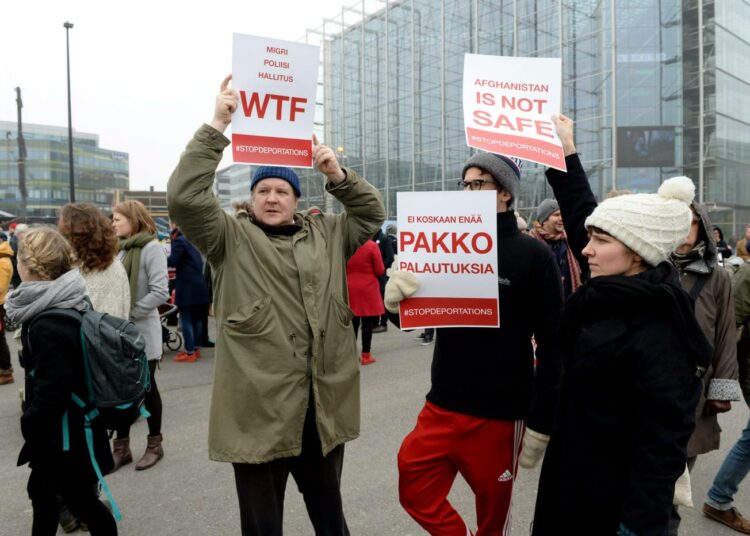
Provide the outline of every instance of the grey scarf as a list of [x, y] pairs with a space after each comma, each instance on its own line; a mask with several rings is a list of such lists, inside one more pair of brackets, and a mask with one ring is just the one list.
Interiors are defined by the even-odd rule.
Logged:
[[85, 282], [78, 269], [74, 268], [52, 281], [36, 281], [24, 282], [6, 297], [5, 310], [10, 320], [16, 323], [22, 323], [28, 321], [38, 314], [48, 309], [55, 308], [69, 308], [84, 311], [90, 308]]
[[709, 274], [713, 270], [705, 260], [706, 246], [705, 242], [699, 242], [691, 251], [684, 254], [673, 252], [670, 257], [672, 262], [680, 272], [690, 272], [700, 274]]

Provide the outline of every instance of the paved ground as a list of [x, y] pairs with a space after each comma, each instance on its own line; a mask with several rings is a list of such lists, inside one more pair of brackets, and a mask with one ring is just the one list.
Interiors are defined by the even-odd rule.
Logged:
[[[156, 467], [144, 472], [135, 472], [131, 464], [107, 479], [125, 517], [119, 526], [120, 535], [239, 535], [238, 511], [230, 465], [208, 461], [207, 455], [207, 420], [213, 361], [212, 353], [204, 350], [204, 357], [196, 364], [179, 364], [172, 361], [173, 353], [167, 356], [157, 376], [164, 401], [164, 444], [166, 456]], [[428, 387], [432, 347], [421, 347], [413, 339], [414, 333], [401, 333], [392, 329], [387, 333], [374, 335], [373, 352], [379, 362], [362, 370], [362, 437], [346, 446], [343, 488], [346, 513], [352, 535], [417, 535], [425, 533], [401, 509], [397, 497], [396, 455], [402, 439], [412, 428]], [[0, 387], [0, 470], [2, 476], [2, 508], [0, 512], [0, 535], [21, 535], [30, 533], [31, 508], [25, 492], [29, 468], [14, 466], [21, 443], [19, 424], [18, 383]], [[721, 461], [748, 418], [748, 407], [738, 404], [732, 412], [722, 418], [723, 448], [719, 451], [699, 458], [693, 477], [693, 491], [698, 507]], [[513, 507], [514, 534], [527, 535], [534, 505], [538, 470], [520, 472]], [[312, 531], [301, 498], [290, 478], [285, 509], [286, 535], [310, 535]], [[684, 509], [682, 534], [696, 536], [738, 534], [703, 517], [696, 509]], [[470, 524], [474, 523], [472, 495], [459, 476], [450, 499]], [[146, 426], [141, 421], [132, 430], [132, 449], [137, 457], [145, 447]], [[746, 482], [737, 499], [738, 505], [750, 515], [750, 482]], [[581, 505], [582, 529], [585, 525], [585, 505]]]

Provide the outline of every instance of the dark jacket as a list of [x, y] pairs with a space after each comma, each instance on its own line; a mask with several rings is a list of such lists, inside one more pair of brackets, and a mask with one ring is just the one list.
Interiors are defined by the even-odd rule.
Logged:
[[[80, 337], [80, 323], [74, 320], [55, 316], [39, 316], [22, 324], [22, 364], [25, 370], [25, 407], [21, 420], [21, 429], [25, 442], [18, 457], [18, 465], [29, 463], [32, 468], [42, 467], [54, 471], [59, 470], [66, 474], [74, 473], [93, 482], [97, 479], [90, 458], [85, 437], [83, 413], [72, 400], [71, 393], [75, 393], [85, 401], [87, 394]], [[113, 465], [106, 429], [95, 419], [93, 425], [95, 454], [103, 475], [110, 471]], [[68, 418], [70, 450], [63, 452], [63, 415], [67, 410]]]
[[[511, 212], [497, 213], [498, 282], [500, 311], [500, 328], [438, 328], [432, 364], [432, 385], [427, 397], [430, 402], [446, 410], [480, 417], [507, 420], [527, 419], [527, 425], [538, 432], [549, 433], [555, 411], [562, 372], [559, 342], [559, 325], [562, 302], [561, 280], [555, 257], [546, 245], [518, 231], [515, 215]], [[537, 367], [535, 372], [532, 336], [536, 342]], [[388, 315], [397, 323], [399, 315]]]
[[719, 266], [717, 247], [711, 236], [712, 226], [705, 207], [693, 202], [693, 208], [701, 220], [698, 243], [691, 253], [684, 256], [673, 254], [672, 261], [678, 268], [682, 288], [695, 299], [695, 316], [703, 333], [712, 345], [714, 350], [711, 362], [703, 379], [703, 388], [700, 401], [696, 409], [696, 428], [688, 444], [688, 458], [719, 449], [721, 429], [716, 415], [709, 412], [708, 399], [725, 401], [740, 400], [740, 389], [737, 380], [738, 372], [734, 302], [729, 271]]
[[[532, 534], [539, 536], [568, 533], [614, 535], [621, 524], [640, 536], [662, 536], [668, 527], [676, 478], [685, 470], [687, 442], [695, 426], [695, 410], [701, 387], [697, 366], [707, 366], [712, 351], [696, 322], [689, 297], [680, 287], [675, 268], [666, 262], [635, 276], [601, 276], [582, 286], [567, 303], [563, 315], [563, 347], [565, 374], [560, 399], [560, 409], [543, 462]], [[584, 272], [590, 272], [581, 251], [585, 236], [584, 221], [597, 205], [577, 155], [566, 157], [568, 173], [548, 169], [547, 176], [559, 203], [568, 236]]]
[[203, 261], [199, 251], [178, 231], [172, 234], [170, 255], [167, 260], [168, 266], [176, 268], [175, 283], [175, 304], [179, 307], [194, 305], [205, 305], [209, 303], [209, 291], [205, 281], [203, 269]]

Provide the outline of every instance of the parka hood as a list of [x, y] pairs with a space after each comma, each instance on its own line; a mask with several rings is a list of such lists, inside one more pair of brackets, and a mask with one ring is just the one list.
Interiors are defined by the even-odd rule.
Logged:
[[13, 250], [8, 241], [4, 241], [0, 242], [0, 258], [8, 257], [12, 257], [14, 254]]

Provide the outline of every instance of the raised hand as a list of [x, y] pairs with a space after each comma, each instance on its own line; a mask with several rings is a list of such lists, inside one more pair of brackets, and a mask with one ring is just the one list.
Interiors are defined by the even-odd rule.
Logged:
[[553, 115], [551, 119], [555, 125], [557, 133], [561, 141], [565, 157], [575, 153], [576, 153], [576, 147], [575, 149], [573, 127], [574, 123], [571, 119], [561, 113], [559, 116]]
[[213, 119], [210, 124], [215, 129], [223, 133], [231, 122], [232, 115], [238, 106], [239, 100], [239, 96], [237, 92], [229, 87], [229, 83], [233, 77], [230, 73], [222, 82], [219, 95], [217, 95]]
[[332, 149], [325, 145], [320, 144], [316, 135], [312, 134], [313, 152], [313, 164], [316, 169], [327, 176], [329, 180], [335, 184], [342, 182], [346, 177], [346, 175], [340, 166], [336, 157]]

